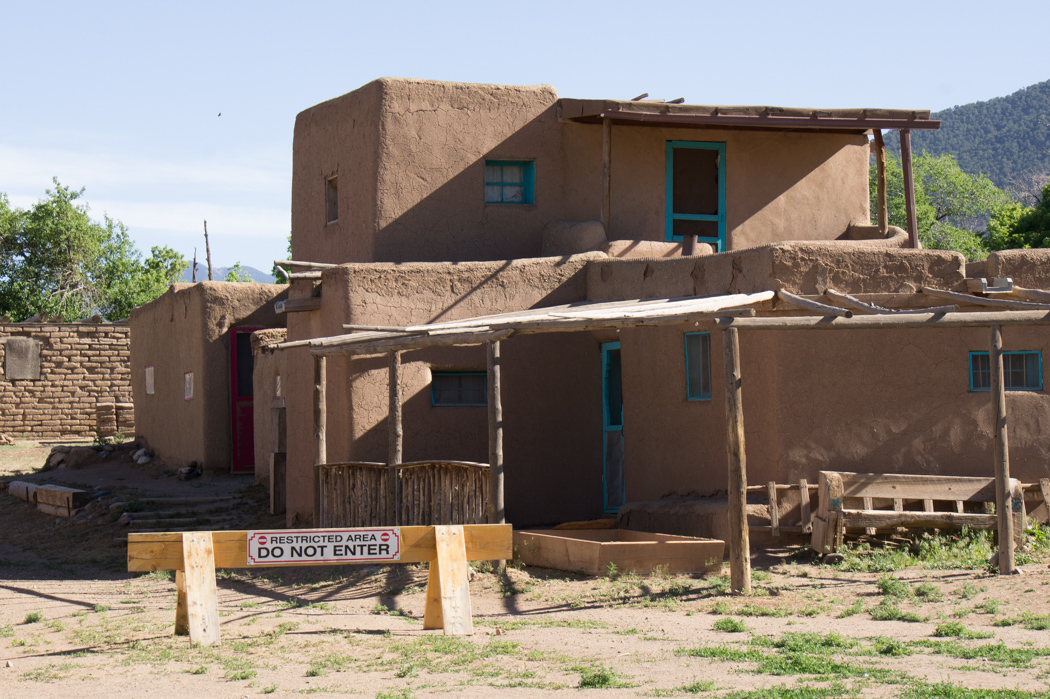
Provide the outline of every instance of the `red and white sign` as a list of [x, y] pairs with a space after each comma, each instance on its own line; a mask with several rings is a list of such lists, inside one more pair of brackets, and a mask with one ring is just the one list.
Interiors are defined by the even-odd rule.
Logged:
[[264, 565], [306, 563], [373, 563], [394, 562], [400, 560], [400, 528], [378, 528], [249, 531], [247, 535], [247, 565]]

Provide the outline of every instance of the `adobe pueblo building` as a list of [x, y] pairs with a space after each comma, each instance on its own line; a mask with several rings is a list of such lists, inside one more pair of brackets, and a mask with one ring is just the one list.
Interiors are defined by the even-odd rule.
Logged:
[[[750, 484], [814, 482], [820, 470], [991, 476], [994, 453], [988, 327], [1003, 321], [1012, 473], [1027, 482], [1050, 475], [1045, 429], [1050, 419], [1041, 366], [1048, 335], [1039, 323], [1049, 309], [1047, 253], [1030, 251], [993, 254], [981, 270], [953, 252], [919, 250], [913, 234], [886, 225], [884, 183], [876, 225], [870, 224], [868, 168], [871, 151], [883, 162], [881, 129], [900, 129], [910, 176], [909, 131], [937, 127], [928, 112], [695, 106], [662, 102], [560, 99], [554, 89], [383, 79], [302, 112], [295, 122], [291, 249], [289, 299], [278, 306], [288, 321], [286, 338], [271, 332], [254, 343], [267, 375], [256, 380], [255, 424], [274, 426], [256, 463], [257, 476], [280, 494], [291, 526], [335, 526], [505, 519], [517, 527], [617, 515], [634, 529], [709, 536], [724, 533], [726, 510], [707, 507], [702, 498], [727, 494], [727, 459], [741, 461], [745, 441]], [[733, 337], [740, 366], [729, 398], [743, 397], [746, 426], [728, 412], [723, 337]]]

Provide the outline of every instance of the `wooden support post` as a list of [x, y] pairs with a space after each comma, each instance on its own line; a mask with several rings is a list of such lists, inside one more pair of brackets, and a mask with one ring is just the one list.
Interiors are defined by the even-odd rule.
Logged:
[[319, 355], [314, 355], [314, 399], [313, 410], [314, 432], [314, 466], [313, 473], [314, 509], [313, 518], [314, 526], [325, 526], [321, 521], [320, 504], [321, 497], [319, 483], [319, 466], [327, 462], [326, 453], [326, 361], [324, 357]]
[[388, 526], [396, 526], [400, 523], [397, 492], [397, 479], [398, 467], [403, 463], [403, 435], [401, 389], [401, 352], [396, 350], [388, 353], [389, 361], [389, 404], [388, 427], [387, 502], [386, 517]]
[[907, 224], [910, 244], [912, 248], [921, 249], [918, 237], [916, 205], [915, 201], [913, 168], [910, 129], [900, 129], [900, 135], [901, 155]]
[[[862, 506], [864, 510], [869, 511], [873, 510], [873, 502], [872, 498], [867, 496], [862, 498]], [[866, 534], [869, 536], [875, 536], [876, 532], [876, 527], [866, 527]]]
[[801, 524], [803, 533], [812, 533], [813, 525], [812, 527], [809, 487], [806, 479], [802, 478], [799, 482]]
[[749, 534], [746, 510], [746, 463], [738, 333], [735, 328], [729, 328], [724, 333], [725, 388], [726, 392], [728, 474], [730, 559], [731, 569], [731, 586], [733, 591], [746, 595], [751, 593], [751, 579], [749, 545]]
[[489, 499], [488, 524], [505, 524], [503, 439], [503, 424], [501, 398], [501, 375], [500, 356], [501, 348], [499, 340], [487, 343], [487, 357], [488, 379], [487, 383], [489, 446]]
[[779, 538], [779, 517], [777, 499], [776, 485], [774, 481], [769, 481], [767, 485], [767, 495], [769, 502], [769, 512], [771, 523], [771, 532], [773, 538]]
[[175, 575], [177, 594], [175, 625], [175, 635], [180, 636], [189, 636], [189, 621], [187, 605], [186, 586], [186, 575], [184, 570], [177, 570]]
[[601, 219], [607, 239], [612, 239], [610, 232], [611, 220], [611, 144], [612, 124], [609, 119], [603, 119], [602, 135], [603, 139], [602, 184], [602, 204]]
[[996, 510], [998, 522], [998, 566], [1000, 575], [1015, 573], [1014, 546], [1014, 521], [1011, 508], [1012, 495], [1010, 488], [1006, 403], [1003, 369], [1002, 339], [1001, 326], [993, 325], [991, 329], [990, 348], [990, 365], [993, 424], [993, 452], [996, 487]]
[[[473, 635], [464, 530], [461, 525], [434, 527], [436, 551], [436, 559], [431, 565], [436, 567], [440, 593], [440, 603], [442, 626], [446, 635]], [[428, 601], [432, 594], [428, 589], [427, 595]]]
[[438, 562], [436, 559], [429, 562], [428, 582], [425, 592], [426, 601], [424, 613], [423, 630], [443, 628], [444, 624], [441, 606], [441, 595], [440, 580], [438, 570]]
[[877, 221], [880, 232], [886, 233], [888, 225], [887, 182], [886, 176], [885, 145], [881, 129], [873, 129], [877, 178]]
[[184, 567], [184, 578], [186, 598], [186, 610], [190, 643], [194, 646], [205, 646], [218, 645], [220, 641], [220, 633], [215, 572], [214, 551], [211, 532], [187, 532], [182, 534], [182, 543]]

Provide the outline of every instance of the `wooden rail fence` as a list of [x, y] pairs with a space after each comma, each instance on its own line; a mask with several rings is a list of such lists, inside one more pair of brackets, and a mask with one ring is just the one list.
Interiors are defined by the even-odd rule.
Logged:
[[[465, 525], [486, 523], [489, 502], [488, 465], [474, 462], [450, 461], [418, 461], [391, 466], [374, 462], [347, 462], [318, 465], [320, 527], [334, 527]], [[395, 522], [387, 521], [391, 476], [395, 479]]]

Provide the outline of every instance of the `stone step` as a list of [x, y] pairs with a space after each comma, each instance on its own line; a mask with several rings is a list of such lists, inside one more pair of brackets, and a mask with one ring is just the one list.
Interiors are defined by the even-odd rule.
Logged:
[[201, 505], [202, 504], [227, 504], [241, 499], [236, 496], [201, 496], [195, 497], [188, 496], [184, 497], [164, 497], [140, 498], [136, 501], [143, 506]]

